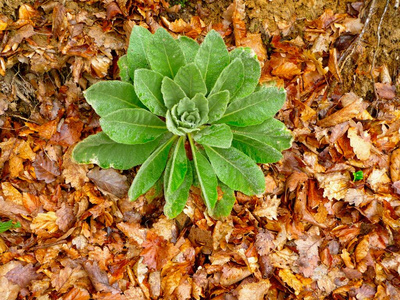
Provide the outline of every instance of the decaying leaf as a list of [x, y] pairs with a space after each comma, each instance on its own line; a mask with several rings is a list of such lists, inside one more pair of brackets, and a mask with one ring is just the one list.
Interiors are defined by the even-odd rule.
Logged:
[[120, 174], [117, 170], [113, 169], [101, 169], [96, 167], [90, 171], [87, 175], [99, 188], [114, 195], [118, 197], [122, 197], [127, 194], [129, 187], [126, 176]]
[[390, 175], [392, 182], [395, 182], [400, 180], [400, 147], [392, 152], [390, 159]]
[[57, 179], [55, 178], [61, 174], [59, 169], [54, 161], [50, 160], [50, 158], [46, 156], [45, 152], [40, 152], [42, 153], [38, 154], [33, 164], [33, 165], [35, 169], [35, 173], [38, 180], [43, 180], [47, 183], [51, 183]]
[[352, 127], [348, 129], [348, 137], [350, 140], [350, 144], [352, 147], [358, 159], [362, 160], [366, 160], [370, 157], [371, 149], [371, 144], [368, 140], [368, 136], [366, 132], [362, 133], [362, 136], [359, 136], [356, 128]]
[[[364, 102], [362, 98], [358, 98], [356, 99], [350, 103], [346, 103], [347, 105], [338, 111], [326, 117], [318, 122], [317, 125], [323, 127], [330, 127], [348, 121], [356, 116], [365, 110], [368, 105], [366, 102]], [[346, 97], [346, 94], [345, 96], [342, 97]]]
[[331, 200], [335, 199], [340, 200], [345, 198], [349, 184], [351, 180], [349, 172], [336, 172], [334, 173], [320, 174], [316, 174], [317, 179], [324, 191], [323, 195]]

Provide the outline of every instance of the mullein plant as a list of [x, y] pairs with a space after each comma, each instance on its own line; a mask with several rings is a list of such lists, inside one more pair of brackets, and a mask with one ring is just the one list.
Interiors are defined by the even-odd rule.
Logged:
[[86, 99], [100, 117], [101, 132], [86, 138], [74, 147], [73, 158], [78, 163], [92, 163], [104, 168], [126, 170], [141, 165], [128, 192], [129, 199], [133, 201], [160, 182], [163, 186], [165, 201], [164, 214], [172, 219], [183, 211], [192, 185], [200, 188], [202, 197], [210, 215], [216, 218], [229, 215], [235, 201], [235, 190], [248, 195], [261, 195], [265, 189], [264, 175], [257, 163], [273, 163], [283, 158], [281, 152], [291, 146], [292, 136], [283, 124], [273, 117], [285, 102], [285, 91], [276, 87], [259, 85], [261, 68], [256, 56], [250, 48], [237, 48], [229, 53], [221, 36], [214, 29], [208, 33], [201, 45], [184, 35], [175, 40], [163, 27], [152, 34], [143, 27], [135, 26], [132, 31], [127, 54], [118, 60], [122, 81], [100, 81], [83, 92]]

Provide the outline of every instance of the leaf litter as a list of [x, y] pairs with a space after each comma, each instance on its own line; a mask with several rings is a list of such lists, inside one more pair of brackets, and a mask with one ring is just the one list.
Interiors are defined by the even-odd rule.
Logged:
[[[1, 155], [0, 222], [19, 221], [22, 226], [0, 234], [0, 294], [2, 299], [15, 299], [23, 297], [77, 299], [261, 299], [394, 299], [398, 298], [400, 193], [399, 110], [395, 75], [391, 77], [388, 64], [377, 65], [370, 72], [375, 79], [375, 89], [380, 101], [375, 101], [346, 87], [342, 66], [343, 55], [364, 28], [361, 8], [372, 3], [354, 2], [339, 14], [329, 9], [302, 22], [301, 35], [293, 34], [295, 20], [276, 13], [275, 24], [267, 27], [248, 26], [247, 20], [254, 17], [253, 4], [236, 0], [225, 4], [223, 16], [209, 21], [217, 6], [213, 3], [186, 8], [171, 7], [164, 1], [109, 1], [93, 6], [88, 2], [68, 1], [64, 5], [54, 1], [16, 5], [18, 15], [0, 14], [0, 91]], [[99, 130], [98, 118], [84, 101], [82, 91], [99, 80], [118, 78], [117, 58], [125, 54], [130, 31], [135, 23], [153, 31], [162, 26], [177, 35], [186, 35], [200, 41], [212, 27], [220, 33], [229, 47], [248, 46], [256, 52], [262, 64], [262, 82], [274, 81], [287, 89], [288, 99], [277, 116], [293, 133], [295, 142], [278, 164], [262, 165], [268, 188], [262, 197], [248, 197], [238, 192], [231, 216], [215, 221], [207, 215], [198, 190], [194, 187], [184, 212], [172, 221], [162, 216], [163, 200], [154, 189], [131, 204], [127, 199], [126, 190], [137, 170], [120, 172], [89, 166], [77, 166], [70, 158], [71, 150], [77, 142]], [[370, 76], [369, 71], [359, 65], [354, 77]], [[363, 180], [353, 181], [352, 173], [363, 171]], [[360, 55], [366, 55], [364, 45], [357, 43]], [[190, 8], [194, 13], [185, 17]]]

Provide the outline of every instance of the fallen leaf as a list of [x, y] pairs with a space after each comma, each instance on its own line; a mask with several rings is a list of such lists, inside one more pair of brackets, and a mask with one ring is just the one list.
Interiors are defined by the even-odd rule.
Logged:
[[378, 193], [381, 192], [387, 192], [389, 185], [391, 181], [387, 174], [387, 170], [385, 169], [373, 169], [373, 170], [369, 175], [367, 179], [367, 183], [371, 188], [374, 191]]
[[160, 270], [162, 266], [166, 263], [167, 259], [166, 255], [168, 252], [168, 245], [166, 240], [151, 231], [147, 231], [146, 240], [142, 244], [143, 249], [141, 255], [143, 258], [143, 262], [151, 269], [156, 270]]
[[64, 202], [63, 202], [60, 209], [57, 210], [56, 213], [57, 218], [56, 223], [61, 231], [67, 231], [72, 225], [75, 219], [75, 216], [73, 208], [69, 205]]
[[32, 231], [39, 236], [45, 236], [48, 234], [52, 234], [58, 231], [58, 225], [56, 224], [57, 218], [57, 216], [55, 212], [49, 211], [51, 212], [37, 214], [37, 216], [33, 218], [32, 222], [30, 226]]
[[51, 183], [57, 179], [55, 178], [61, 174], [59, 169], [54, 161], [50, 160], [44, 153], [45, 152], [41, 152], [35, 156], [37, 157], [33, 163], [33, 166], [35, 170], [36, 178], [39, 180], [43, 180], [47, 183]]
[[237, 289], [238, 293], [238, 299], [241, 300], [263, 300], [269, 289], [270, 289], [271, 285], [268, 279], [264, 279], [266, 280], [261, 280], [257, 282], [241, 284], [239, 286]]
[[121, 291], [111, 286], [108, 279], [107, 273], [103, 271], [99, 268], [98, 263], [95, 261], [86, 261], [83, 265], [85, 270], [88, 274], [91, 281], [96, 291], [101, 292], [109, 292], [115, 294], [120, 294]]
[[11, 270], [6, 273], [5, 276], [8, 280], [15, 284], [17, 284], [22, 288], [24, 288], [28, 286], [32, 280], [39, 279], [40, 275], [36, 273], [36, 269], [32, 264], [28, 264], [24, 266], [21, 265], [17, 266]]
[[377, 82], [376, 84], [375, 82], [375, 87], [376, 91], [379, 96], [380, 97], [385, 99], [390, 100], [394, 99], [396, 96], [396, 88], [395, 86], [390, 84], [391, 83], [381, 83]]
[[93, 168], [86, 176], [90, 179], [101, 189], [118, 197], [122, 198], [127, 194], [129, 187], [126, 176], [122, 175], [114, 169], [101, 169], [98, 167]]
[[299, 274], [294, 274], [288, 269], [280, 269], [278, 273], [279, 277], [290, 287], [294, 289], [296, 295], [298, 295], [311, 284], [313, 280], [309, 278], [305, 278]]
[[362, 160], [366, 160], [370, 157], [372, 144], [368, 141], [369, 137], [367, 133], [363, 132], [362, 136], [358, 135], [358, 130], [353, 127], [349, 127], [347, 135], [350, 140], [350, 144], [352, 147], [358, 159]]
[[400, 148], [398, 148], [391, 153], [390, 162], [390, 175], [392, 182], [395, 182], [400, 180]]
[[344, 122], [348, 121], [356, 116], [365, 110], [368, 105], [367, 103], [362, 100], [362, 98], [358, 98], [358, 99], [336, 112], [330, 115], [319, 121], [318, 121], [317, 125], [323, 127], [331, 127]]
[[316, 177], [320, 185], [320, 187], [324, 189], [323, 196], [328, 198], [330, 200], [337, 199], [335, 200], [340, 200], [345, 198], [349, 184], [351, 180], [349, 172], [335, 172], [333, 173], [325, 173], [327, 174], [320, 173], [316, 173]]
[[4, 196], [7, 201], [14, 203], [18, 205], [23, 205], [23, 197], [21, 193], [9, 182], [2, 182], [1, 185], [2, 191]]
[[272, 197], [268, 195], [261, 200], [261, 206], [257, 206], [254, 210], [254, 214], [259, 217], [264, 217], [270, 220], [277, 220], [278, 216], [278, 209], [281, 202], [280, 198], [278, 198], [276, 194], [271, 198]]

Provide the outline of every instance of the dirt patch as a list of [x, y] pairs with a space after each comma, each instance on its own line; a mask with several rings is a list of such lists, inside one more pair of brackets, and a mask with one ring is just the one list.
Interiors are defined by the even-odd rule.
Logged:
[[271, 1], [267, 0], [251, 0], [246, 2], [247, 13], [249, 20], [249, 25], [251, 30], [262, 30], [269, 35], [283, 34], [284, 36], [303, 31], [299, 27], [304, 20], [313, 20], [317, 18], [327, 9], [331, 9], [337, 13], [343, 13], [346, 9], [346, 3], [343, 1], [330, 0], [322, 1], [297, 1], [275, 0]]
[[[344, 90], [352, 90], [359, 95], [369, 100], [375, 99], [374, 89], [372, 77], [372, 67], [379, 68], [386, 64], [390, 79], [394, 84], [399, 83], [400, 53], [399, 42], [400, 44], [400, 20], [398, 17], [398, 8], [394, 7], [394, 3], [390, 3], [387, 7], [385, 14], [384, 13], [386, 1], [371, 1], [365, 9], [362, 18], [364, 22], [370, 20], [365, 29], [365, 34], [355, 48], [352, 54], [347, 60], [343, 68]], [[375, 81], [380, 82], [383, 78], [375, 77], [378, 74], [373, 74]], [[381, 21], [380, 31], [378, 27]], [[380, 35], [380, 42], [377, 41]], [[355, 72], [358, 76], [354, 76]]]

